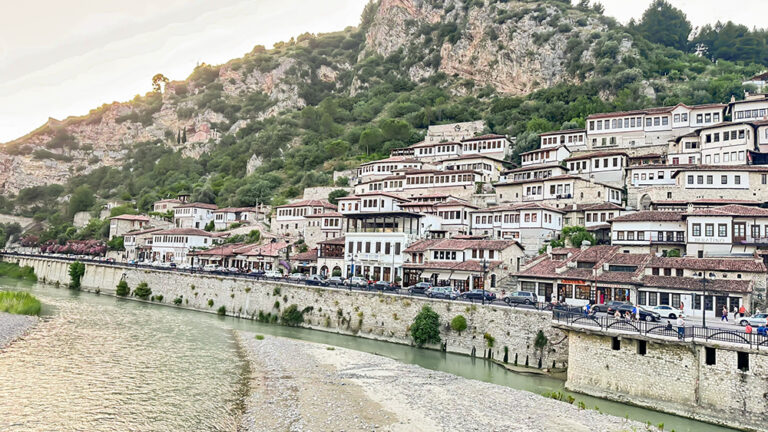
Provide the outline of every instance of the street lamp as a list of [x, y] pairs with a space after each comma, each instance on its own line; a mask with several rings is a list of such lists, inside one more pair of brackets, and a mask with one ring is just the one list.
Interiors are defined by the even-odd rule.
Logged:
[[[711, 281], [707, 279], [707, 275], [703, 271], [698, 273], [701, 278], [702, 284], [702, 288], [703, 296], [701, 304], [702, 304], [702, 327], [706, 328], [706, 311], [705, 307], [706, 297], [706, 284]], [[709, 278], [712, 279], [716, 276], [711, 271], [709, 274]], [[715, 303], [713, 298], [713, 305]]]
[[486, 298], [485, 290], [486, 278], [488, 267], [488, 262], [486, 258], [484, 258], [483, 261], [483, 270], [482, 291], [482, 303], [484, 306], [485, 302], [485, 296]]

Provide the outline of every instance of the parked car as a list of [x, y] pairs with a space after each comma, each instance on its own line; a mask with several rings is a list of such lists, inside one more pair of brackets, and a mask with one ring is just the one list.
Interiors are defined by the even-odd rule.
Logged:
[[212, 272], [217, 270], [218, 268], [218, 266], [214, 264], [206, 264], [203, 268], [204, 271], [207, 271]]
[[613, 314], [618, 307], [623, 306], [632, 306], [632, 302], [620, 301], [610, 301], [602, 305], [594, 305], [591, 307], [597, 307], [596, 312], [606, 312], [609, 314]]
[[[648, 322], [660, 321], [661, 317], [659, 313], [638, 307], [639, 316], [641, 320], [650, 321]], [[616, 308], [623, 317], [628, 311], [631, 315], [634, 306], [630, 304], [623, 304]]]
[[508, 304], [520, 304], [535, 305], [538, 301], [538, 297], [534, 292], [524, 291], [518, 291], [505, 296], [503, 300]]
[[271, 278], [278, 279], [283, 277], [282, 273], [278, 272], [280, 271], [272, 270], [268, 270], [264, 272], [264, 276], [268, 278]]
[[407, 288], [410, 295], [411, 294], [426, 294], [427, 291], [431, 288], [432, 288], [432, 284], [429, 282], [420, 282]]
[[740, 318], [739, 323], [740, 325], [745, 326], [749, 324], [753, 327], [765, 326], [768, 325], [768, 313], [761, 313], [757, 314], [753, 314], [752, 316]]
[[326, 283], [324, 279], [321, 276], [317, 275], [310, 275], [305, 279], [305, 283], [308, 285], [319, 286], [325, 285]]
[[257, 277], [264, 277], [266, 274], [266, 272], [262, 270], [253, 270], [248, 273], [248, 276]]
[[230, 273], [236, 273], [240, 272], [240, 269], [236, 267], [228, 267], [230, 268], [226, 268], [226, 271]]
[[386, 281], [385, 281], [379, 280], [381, 281], [377, 281], [369, 286], [369, 288], [378, 290], [383, 291], [397, 291], [398, 289], [397, 285], [393, 283]]
[[293, 273], [287, 278], [293, 281], [301, 281], [305, 280], [307, 276], [305, 274], [301, 273]]
[[474, 289], [461, 294], [461, 298], [472, 300], [483, 300], [483, 297], [485, 297], [485, 301], [493, 301], [496, 299], [496, 295], [489, 291], [485, 291], [478, 289]]
[[450, 287], [440, 286], [442, 287], [433, 287], [429, 289], [426, 293], [427, 297], [454, 300], [458, 298], [458, 292]]
[[337, 286], [344, 285], [345, 283], [345, 279], [339, 276], [332, 276], [326, 280], [326, 285], [331, 286]]
[[352, 287], [357, 287], [364, 288], [368, 287], [369, 283], [367, 279], [362, 277], [356, 276], [354, 276], [347, 281], [347, 285], [351, 286]]
[[666, 318], [675, 319], [680, 316], [686, 316], [680, 311], [682, 310], [666, 305], [661, 305], [650, 308], [650, 310], [659, 314], [662, 318]]

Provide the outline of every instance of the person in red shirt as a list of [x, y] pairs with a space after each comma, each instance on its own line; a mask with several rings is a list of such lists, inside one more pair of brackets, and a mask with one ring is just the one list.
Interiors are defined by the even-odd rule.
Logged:
[[746, 307], [745, 309], [744, 305], [741, 305], [740, 309], [739, 307], [739, 312], [741, 317], [744, 317], [746, 313]]
[[747, 334], [751, 334], [753, 329], [752, 329], [751, 325], [747, 324], [745, 329], [745, 333]]

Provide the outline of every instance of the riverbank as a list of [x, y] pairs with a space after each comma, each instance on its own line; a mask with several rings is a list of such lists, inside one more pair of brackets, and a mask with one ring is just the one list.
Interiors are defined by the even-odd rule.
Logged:
[[18, 315], [2, 312], [0, 312], [0, 350], [6, 347], [15, 340], [24, 335], [38, 323], [38, 318], [33, 316]]
[[527, 392], [400, 363], [386, 357], [325, 345], [269, 336], [259, 340], [252, 333], [237, 332], [238, 341], [245, 349], [251, 365], [251, 393], [247, 399], [242, 429], [251, 432], [279, 430], [299, 430], [310, 431], [333, 430], [433, 431], [452, 430], [478, 431], [501, 430], [549, 432], [553, 430], [586, 431], [645, 431], [650, 429], [644, 424], [604, 414]]

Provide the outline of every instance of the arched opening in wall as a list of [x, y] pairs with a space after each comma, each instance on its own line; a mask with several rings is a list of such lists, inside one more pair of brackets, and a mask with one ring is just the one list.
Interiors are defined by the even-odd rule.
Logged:
[[328, 267], [324, 265], [320, 269], [320, 274], [323, 276], [327, 276], [328, 274]]
[[641, 197], [640, 202], [640, 208], [643, 210], [650, 210], [651, 205], [652, 201], [651, 197], [647, 194], [646, 194]]
[[495, 288], [496, 286], [496, 280], [497, 278], [495, 274], [491, 274], [490, 285], [491, 288]]
[[331, 276], [342, 276], [342, 271], [340, 267], [338, 266], [334, 266]]

